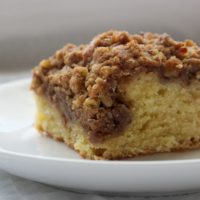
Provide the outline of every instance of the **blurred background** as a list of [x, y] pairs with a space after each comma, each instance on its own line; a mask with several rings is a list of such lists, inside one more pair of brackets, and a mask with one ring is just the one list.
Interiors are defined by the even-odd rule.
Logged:
[[95, 34], [112, 29], [126, 30], [132, 33], [137, 33], [141, 31], [149, 31], [161, 33], [166, 32], [176, 39], [180, 40], [190, 38], [200, 43], [200, 26], [199, 22], [200, 16], [199, 7], [200, 9], [200, 1], [198, 0], [108, 0], [43, 0], [0, 0], [0, 76], [1, 80], [30, 75], [30, 70], [43, 58], [48, 57], [67, 43], [87, 43]]

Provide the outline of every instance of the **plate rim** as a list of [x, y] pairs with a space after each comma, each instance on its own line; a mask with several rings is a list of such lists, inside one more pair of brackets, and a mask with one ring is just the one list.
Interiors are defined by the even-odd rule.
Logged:
[[0, 146], [0, 154], [7, 156], [16, 157], [27, 159], [44, 160], [48, 161], [65, 162], [75, 163], [84, 164], [89, 165], [87, 164], [94, 165], [92, 164], [97, 165], [95, 164], [102, 165], [118, 165], [118, 166], [122, 165], [135, 166], [133, 165], [152, 166], [174, 165], [191, 164], [200, 164], [200, 159], [192, 159], [172, 160], [154, 160], [156, 161], [148, 160], [144, 161], [132, 160], [92, 160], [80, 158], [80, 159], [74, 158], [76, 159], [70, 158], [53, 157], [47, 156], [33, 155], [24, 153], [16, 152], [4, 149]]

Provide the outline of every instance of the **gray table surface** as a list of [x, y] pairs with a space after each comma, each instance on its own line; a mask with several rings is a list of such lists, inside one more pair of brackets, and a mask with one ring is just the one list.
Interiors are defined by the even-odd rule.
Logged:
[[[132, 195], [133, 196], [118, 196], [110, 195], [110, 196], [95, 194], [83, 194], [78, 192], [74, 192], [61, 190], [42, 184], [38, 183], [11, 175], [7, 173], [0, 169], [0, 200], [56, 200], [70, 200], [77, 200], [81, 199], [86, 200], [126, 200], [130, 199], [135, 200], [154, 200], [152, 199], [159, 200], [196, 200], [200, 199], [200, 191], [195, 193], [185, 194], [170, 195], [150, 197], [144, 197], [140, 196], [140, 197]], [[26, 77], [30, 76], [30, 72], [10, 73], [2, 73], [0, 70], [0, 83], [4, 83], [9, 81]]]

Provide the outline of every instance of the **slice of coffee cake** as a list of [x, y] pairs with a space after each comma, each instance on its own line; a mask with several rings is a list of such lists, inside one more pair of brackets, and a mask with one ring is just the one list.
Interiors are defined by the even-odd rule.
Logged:
[[168, 152], [199, 148], [200, 143], [200, 48], [191, 40], [180, 42], [174, 40], [165, 34], [160, 35], [151, 33], [137, 34], [132, 35], [126, 32], [110, 31], [97, 36], [87, 45], [76, 46], [72, 44], [68, 44], [48, 59], [42, 61], [33, 71], [33, 78], [31, 87], [34, 92], [37, 105], [36, 127], [42, 133], [62, 141], [79, 152], [81, 156], [90, 159], [117, 159], [130, 158], [139, 155], [160, 152]]

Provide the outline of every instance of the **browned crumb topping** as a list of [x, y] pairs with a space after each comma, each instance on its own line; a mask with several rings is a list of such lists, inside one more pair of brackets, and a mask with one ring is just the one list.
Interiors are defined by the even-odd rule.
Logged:
[[122, 99], [118, 87], [119, 83], [129, 77], [134, 76], [141, 72], [147, 73], [154, 70], [161, 78], [168, 79], [173, 79], [178, 78], [187, 83], [192, 79], [200, 79], [200, 48], [191, 40], [180, 42], [174, 40], [166, 34], [161, 35], [150, 33], [132, 35], [126, 32], [114, 31], [110, 31], [97, 36], [87, 45], [83, 45], [77, 46], [72, 44], [68, 44], [48, 59], [43, 61], [34, 69], [33, 74], [32, 89], [39, 94], [43, 94], [51, 101], [55, 103], [66, 120], [76, 120], [83, 126], [88, 133], [91, 140], [100, 140], [106, 136], [121, 132], [131, 121], [133, 117], [130, 113], [127, 103]]

